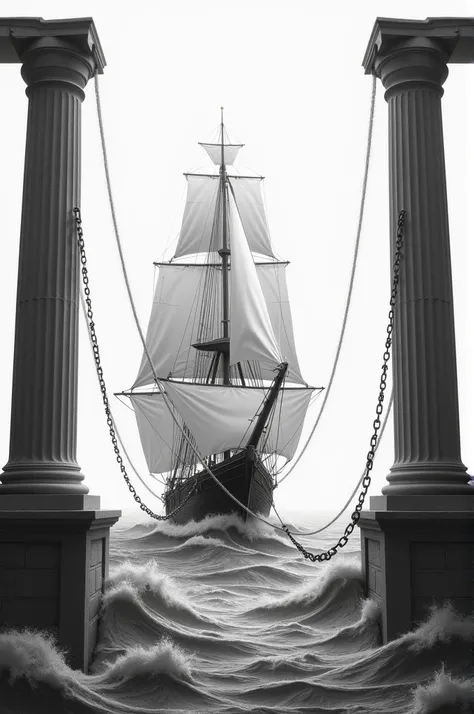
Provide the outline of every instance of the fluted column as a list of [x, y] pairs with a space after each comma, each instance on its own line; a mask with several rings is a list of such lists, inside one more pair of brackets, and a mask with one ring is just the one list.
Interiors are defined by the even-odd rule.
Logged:
[[32, 42], [22, 56], [22, 75], [28, 86], [26, 92], [29, 98], [19, 263], [12, 399], [11, 431], [9, 460], [1, 477], [0, 495], [11, 494], [86, 494], [89, 490], [82, 482], [84, 478], [76, 461], [79, 280], [79, 262], [72, 209], [80, 203], [80, 163], [81, 103], [84, 98], [83, 89], [95, 70], [92, 56], [71, 43], [55, 37], [45, 37]]
[[401, 41], [375, 60], [375, 69], [384, 84], [389, 110], [389, 157], [392, 255], [395, 240], [397, 216], [401, 208], [407, 210], [407, 217], [393, 347], [395, 460], [383, 492], [386, 496], [471, 494], [465, 467], [461, 461], [451, 265], [441, 104], [442, 86], [448, 74], [447, 57], [438, 43], [425, 37]]

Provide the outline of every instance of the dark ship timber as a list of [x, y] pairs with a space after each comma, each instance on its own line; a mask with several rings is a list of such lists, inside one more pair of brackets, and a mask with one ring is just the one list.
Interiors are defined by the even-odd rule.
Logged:
[[158, 263], [159, 273], [146, 339], [146, 348], [135, 383], [128, 395], [134, 408], [145, 458], [152, 477], [165, 480], [164, 507], [177, 523], [200, 520], [209, 515], [236, 513], [246, 520], [249, 511], [268, 515], [282, 462], [291, 459], [296, 451], [306, 411], [313, 391], [302, 378], [296, 354], [285, 276], [286, 263], [276, 259], [271, 245], [261, 193], [262, 176], [239, 176], [226, 173], [242, 145], [224, 143], [225, 130], [221, 119], [219, 144], [202, 144], [220, 173], [186, 174], [188, 194], [176, 251], [171, 261]]
[[[269, 514], [273, 498], [273, 478], [254, 449], [248, 448], [212, 468], [214, 475], [234, 497], [254, 513]], [[210, 515], [235, 513], [243, 519], [247, 520], [248, 512], [231, 499], [215, 482], [206, 471], [197, 474], [194, 481], [188, 480], [164, 494], [166, 513], [177, 511], [173, 519], [176, 523], [183, 524], [191, 520], [199, 521]]]

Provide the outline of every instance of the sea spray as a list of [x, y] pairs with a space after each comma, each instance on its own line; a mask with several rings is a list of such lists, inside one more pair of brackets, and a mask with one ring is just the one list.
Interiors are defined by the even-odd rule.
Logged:
[[23, 678], [27, 680], [29, 684], [33, 686], [39, 682], [44, 682], [58, 689], [62, 689], [68, 681], [75, 679], [75, 675], [66, 663], [65, 654], [58, 646], [54, 637], [50, 634], [37, 632], [29, 629], [25, 629], [21, 631], [12, 630], [0, 634], [0, 673], [7, 673], [10, 682]]
[[469, 642], [474, 642], [474, 617], [470, 616], [464, 616], [455, 610], [454, 605], [450, 602], [446, 602], [443, 606], [433, 605], [430, 610], [428, 618], [413, 631], [404, 636], [405, 641], [409, 643], [409, 648], [414, 651], [422, 650], [427, 648], [431, 648], [438, 643], [449, 643], [454, 637]]
[[438, 712], [447, 711], [448, 706], [451, 713], [455, 711], [459, 714], [471, 714], [474, 710], [474, 679], [452, 677], [446, 672], [444, 666], [437, 672], [432, 680], [425, 685], [418, 685], [413, 692], [413, 714], [434, 714]]

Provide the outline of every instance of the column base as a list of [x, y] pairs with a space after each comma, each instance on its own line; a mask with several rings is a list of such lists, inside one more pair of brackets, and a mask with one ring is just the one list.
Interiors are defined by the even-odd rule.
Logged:
[[409, 495], [393, 494], [370, 497], [370, 510], [376, 511], [474, 511], [474, 488], [471, 488], [467, 495]]
[[474, 607], [474, 522], [472, 510], [440, 511], [388, 510], [363, 511], [358, 523], [361, 533], [362, 568], [366, 594], [374, 599], [380, 607], [382, 618], [382, 636], [384, 644], [409, 631], [426, 618], [433, 604], [442, 605], [449, 600], [460, 613], [471, 614]]
[[84, 494], [0, 494], [0, 511], [29, 511], [44, 510], [48, 511], [79, 510], [100, 510], [100, 496]]
[[105, 580], [108, 576], [109, 539], [110, 529], [120, 517], [122, 511], [76, 510], [9, 510], [0, 510], [0, 629], [29, 627], [54, 634], [60, 646], [65, 649], [68, 666], [87, 672], [93, 655], [97, 638], [100, 606]]

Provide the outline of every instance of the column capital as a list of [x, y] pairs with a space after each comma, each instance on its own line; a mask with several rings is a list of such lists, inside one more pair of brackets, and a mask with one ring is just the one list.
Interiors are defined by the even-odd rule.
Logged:
[[385, 97], [387, 101], [396, 93], [416, 88], [430, 89], [442, 96], [443, 92], [442, 86], [448, 75], [447, 54], [439, 43], [426, 37], [406, 39], [393, 45], [384, 53], [379, 53], [375, 59], [373, 69], [376, 74], [381, 80], [386, 90]]
[[85, 96], [83, 89], [94, 74], [95, 67], [92, 55], [83, 53], [75, 44], [56, 37], [46, 37], [34, 40], [28, 47], [21, 57], [22, 61], [21, 75], [28, 86], [25, 93], [29, 96], [37, 89], [44, 88], [63, 88], [79, 97], [82, 102]]
[[393, 18], [377, 18], [373, 28], [362, 64], [367, 75], [377, 71], [376, 64], [377, 57], [390, 55], [401, 44], [412, 39], [419, 44], [424, 40], [428, 40], [434, 43], [444, 55], [446, 63], [460, 63], [465, 64], [474, 62], [474, 17], [441, 17], [422, 20], [408, 20]]

